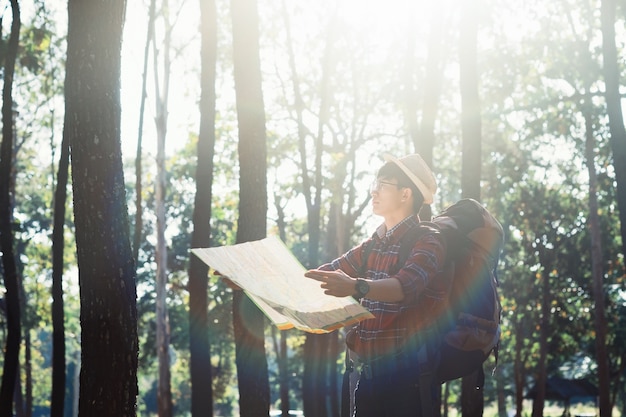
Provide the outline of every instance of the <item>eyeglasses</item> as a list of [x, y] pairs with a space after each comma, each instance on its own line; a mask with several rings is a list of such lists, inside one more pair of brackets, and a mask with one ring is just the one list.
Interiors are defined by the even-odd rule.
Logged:
[[370, 193], [379, 192], [380, 192], [382, 188], [386, 185], [392, 186], [399, 187], [399, 184], [380, 180], [376, 180], [371, 184], [370, 189]]

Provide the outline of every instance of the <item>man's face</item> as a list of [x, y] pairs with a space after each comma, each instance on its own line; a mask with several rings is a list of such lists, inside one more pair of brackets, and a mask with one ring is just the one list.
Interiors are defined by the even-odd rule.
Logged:
[[393, 213], [399, 210], [404, 197], [406, 188], [403, 188], [398, 185], [398, 181], [394, 178], [378, 178], [371, 184], [370, 191], [372, 198], [372, 205], [373, 213], [384, 217]]

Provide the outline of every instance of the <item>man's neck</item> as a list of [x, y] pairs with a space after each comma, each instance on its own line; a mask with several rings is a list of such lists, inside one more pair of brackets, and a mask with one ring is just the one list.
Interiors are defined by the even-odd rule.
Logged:
[[417, 216], [417, 215], [411, 212], [399, 212], [394, 215], [385, 216], [384, 221], [386, 228], [386, 230], [390, 230], [405, 219], [410, 216]]

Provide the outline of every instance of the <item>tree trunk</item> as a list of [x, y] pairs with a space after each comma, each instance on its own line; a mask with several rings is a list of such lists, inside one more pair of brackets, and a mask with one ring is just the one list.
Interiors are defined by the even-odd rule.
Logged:
[[69, 171], [69, 145], [67, 135], [64, 135], [61, 145], [61, 151], [58, 170], [54, 202], [54, 211], [52, 241], [52, 262], [53, 266], [52, 275], [52, 322], [53, 326], [52, 385], [50, 417], [64, 417], [64, 411], [66, 376], [64, 310], [63, 289], [64, 255], [64, 235], [67, 198], [67, 188]]
[[[172, 26], [169, 19], [169, 1], [163, 0], [162, 15], [164, 30], [164, 37], [161, 54], [157, 49], [156, 42], [153, 42], [154, 51], [153, 56], [154, 61], [156, 110], [155, 122], [156, 126], [157, 141], [155, 197], [156, 231], [157, 237], [155, 261], [156, 265], [156, 345], [158, 364], [157, 405], [159, 417], [171, 417], [173, 413], [173, 407], [171, 391], [170, 331], [169, 320], [166, 301], [167, 295], [168, 268], [167, 261], [167, 245], [165, 236], [166, 220], [165, 194], [167, 187], [165, 160], [165, 144], [167, 135], [169, 88], [169, 83], [171, 68], [170, 50]], [[162, 56], [162, 79], [159, 78], [159, 56]]]
[[460, 33], [460, 52], [459, 57], [461, 104], [462, 108], [461, 115], [462, 141], [462, 173], [461, 178], [462, 196], [475, 199], [480, 201], [481, 159], [481, 143], [482, 139], [479, 90], [479, 75], [477, 69], [477, 42], [478, 28], [477, 13], [480, 9], [475, 1], [463, 2], [464, 6], [461, 14]]
[[[201, 22], [201, 70], [200, 129], [197, 148], [196, 189], [193, 218], [192, 248], [211, 246], [210, 227], [214, 157], [216, 137], [215, 130], [216, 93], [215, 89], [217, 44], [217, 24], [216, 5], [214, 1], [200, 0]], [[211, 353], [209, 339], [208, 304], [208, 266], [197, 257], [192, 256], [190, 260], [189, 276], [190, 354], [191, 397], [191, 407], [192, 417], [213, 416], [213, 400], [211, 362]]]
[[80, 313], [82, 361], [80, 381], [79, 415], [92, 417], [119, 416], [136, 416], [138, 350], [135, 269], [131, 247], [120, 141], [120, 74], [122, 30], [126, 3], [122, 0], [104, 2], [97, 0], [70, 0], [65, 89], [66, 99], [64, 134], [69, 142], [71, 153], [74, 212], [81, 309]]
[[141, 247], [143, 223], [142, 192], [142, 150], [143, 128], [145, 105], [146, 97], [147, 71], [150, 43], [154, 41], [154, 25], [156, 0], [151, 0], [150, 4], [146, 43], [145, 42], [142, 79], [142, 86], [140, 103], [137, 145], [135, 159], [135, 218], [133, 242], [133, 256], [136, 262], [138, 261], [139, 248]]
[[523, 332], [523, 323], [515, 322], [514, 325], [515, 333], [514, 361], [513, 366], [514, 370], [515, 394], [515, 417], [522, 417], [524, 391], [525, 387], [525, 375], [522, 357], [522, 351], [524, 343]]
[[[239, 134], [238, 151], [239, 155], [240, 189], [239, 214], [236, 239], [238, 243], [261, 239], [266, 236], [267, 223], [267, 156], [264, 105], [262, 91], [259, 49], [258, 12], [256, 0], [231, 0], [234, 74]], [[269, 415], [270, 391], [269, 387], [267, 359], [265, 354], [264, 337], [265, 320], [263, 314], [242, 291], [235, 291], [233, 299], [233, 320], [236, 348], [236, 360], [238, 376], [240, 415], [244, 417]]]
[[496, 369], [496, 388], [497, 386], [496, 395], [498, 417], [508, 417], [507, 410], [507, 404], [505, 390], [505, 383], [503, 375], [501, 369]]
[[12, 158], [14, 141], [13, 102], [12, 92], [14, 71], [19, 41], [19, 33], [21, 25], [19, 4], [17, 0], [11, 0], [12, 18], [11, 31], [7, 46], [7, 50], [4, 65], [4, 77], [2, 113], [2, 142], [0, 146], [0, 251], [2, 255], [2, 263], [4, 275], [7, 324], [7, 331], [2, 378], [0, 389], [0, 417], [11, 417], [13, 413], [13, 399], [15, 391], [15, 383], [19, 373], [19, 356], [21, 332], [19, 290], [18, 275], [14, 249], [14, 237], [12, 227], [13, 219], [11, 198]]
[[539, 334], [539, 357], [536, 366], [536, 376], [535, 380], [537, 391], [533, 400], [532, 417], [543, 417], [543, 413], [546, 397], [548, 338], [550, 333], [550, 302], [551, 298], [550, 293], [550, 272], [552, 269], [552, 264], [545, 252], [549, 250], [544, 247], [539, 247], [539, 254], [543, 271], [541, 279], [542, 285], [541, 316]]
[[[321, 198], [323, 177], [322, 172], [322, 163], [324, 132], [324, 127], [328, 122], [331, 98], [330, 82], [333, 63], [333, 44], [335, 40], [336, 19], [334, 15], [326, 33], [326, 46], [322, 60], [322, 77], [320, 81], [320, 103], [317, 133], [315, 137], [313, 178], [305, 184], [313, 185], [312, 190], [307, 188], [304, 192], [307, 203], [308, 256], [309, 266], [313, 267], [318, 265], [319, 261], [320, 236], [321, 232]], [[304, 358], [303, 394], [303, 411], [305, 415], [313, 417], [328, 417], [325, 381], [327, 377], [328, 347], [323, 345], [328, 339], [320, 335], [306, 334], [305, 344], [313, 343], [309, 350], [313, 354]], [[304, 138], [300, 137], [301, 161], [306, 160], [308, 152], [304, 146]], [[310, 174], [305, 171], [306, 165], [303, 161], [301, 166], [303, 177]]]
[[[413, 138], [414, 146], [417, 153], [420, 154], [429, 167], [433, 167], [433, 150], [435, 143], [435, 124], [437, 117], [441, 88], [443, 81], [442, 60], [441, 55], [443, 40], [443, 18], [441, 10], [434, 9], [432, 14], [428, 45], [428, 52], [426, 66], [426, 73], [424, 83], [424, 96], [422, 110], [421, 126], [419, 128], [419, 135], [411, 129], [410, 132]], [[420, 212], [420, 218], [423, 220], [430, 220], [432, 216], [432, 208], [430, 204], [423, 206]]]
[[[287, 332], [283, 331], [279, 335], [280, 339], [279, 343], [275, 343], [275, 347], [279, 373], [279, 393], [281, 413], [282, 417], [288, 417], [290, 408], [289, 389], [288, 357], [287, 352]], [[275, 207], [277, 214], [277, 218], [276, 222], [280, 239], [284, 242], [286, 242], [286, 224], [284, 208], [281, 204], [281, 197], [275, 194], [274, 197]], [[275, 339], [275, 330], [273, 327], [273, 333]]]
[[[615, 30], [616, 0], [601, 0], [601, 19], [603, 43], [602, 47], [603, 57], [605, 85], [605, 92], [610, 133], [610, 142], [613, 154], [613, 163], [617, 188], [617, 199], [620, 223], [620, 230], [622, 239], [622, 253], [626, 253], [626, 130], [623, 119], [620, 90], [620, 64], [618, 59], [615, 38]], [[600, 394], [600, 411], [601, 417], [610, 417], [607, 398]]]
[[[481, 140], [482, 142], [480, 111], [480, 101], [478, 91], [479, 77], [477, 71], [477, 40], [478, 28], [477, 13], [480, 8], [472, 1], [462, 3], [464, 7], [461, 13], [460, 32], [460, 52], [459, 56], [460, 78], [462, 143], [462, 173], [461, 177], [462, 197], [480, 200], [481, 156]], [[483, 413], [484, 399], [483, 389], [475, 389], [479, 370], [470, 375], [463, 378], [461, 399], [463, 417], [481, 417]]]
[[585, 155], [587, 168], [589, 176], [589, 226], [591, 237], [591, 249], [594, 308], [594, 313], [596, 360], [597, 364], [600, 412], [601, 417], [612, 416], [612, 405], [610, 399], [610, 381], [608, 351], [606, 342], [608, 330], [605, 303], [605, 291], [603, 283], [604, 273], [603, 274], [602, 235], [599, 216], [597, 190], [597, 175], [595, 167], [595, 140], [593, 128], [593, 121], [589, 111], [585, 111]]

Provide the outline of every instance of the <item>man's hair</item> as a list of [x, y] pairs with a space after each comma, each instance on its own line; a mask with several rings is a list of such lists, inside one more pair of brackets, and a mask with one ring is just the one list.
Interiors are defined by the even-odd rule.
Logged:
[[397, 179], [399, 188], [409, 188], [412, 190], [413, 200], [413, 211], [416, 215], [420, 211], [425, 199], [415, 184], [409, 178], [403, 170], [396, 164], [390, 161], [384, 164], [378, 171], [377, 178], [381, 179]]

